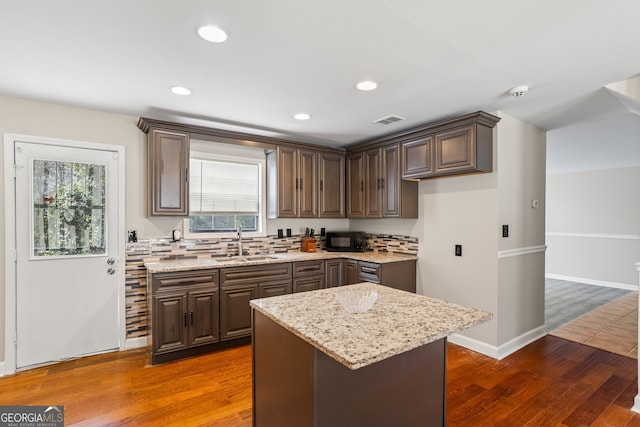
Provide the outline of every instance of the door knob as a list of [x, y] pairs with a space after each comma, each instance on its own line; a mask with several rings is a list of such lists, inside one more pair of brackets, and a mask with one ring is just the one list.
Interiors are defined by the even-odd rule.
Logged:
[[113, 258], [108, 258], [107, 260], [107, 264], [110, 265], [114, 265], [115, 263], [115, 259]]
[[113, 268], [109, 268], [107, 271], [108, 274], [111, 275], [115, 274], [115, 271], [117, 271]]

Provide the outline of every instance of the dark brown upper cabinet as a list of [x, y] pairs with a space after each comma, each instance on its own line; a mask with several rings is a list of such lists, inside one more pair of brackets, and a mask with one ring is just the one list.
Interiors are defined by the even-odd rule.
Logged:
[[304, 218], [327, 217], [337, 218], [344, 217], [344, 155], [340, 153], [326, 153], [318, 151], [301, 149], [283, 146], [279, 146], [267, 155], [268, 218]]
[[361, 152], [350, 154], [347, 159], [347, 202], [349, 218], [417, 218], [418, 212], [417, 192], [418, 186], [416, 182], [402, 181], [400, 172], [401, 158], [400, 144], [393, 144]]
[[423, 179], [441, 176], [486, 172], [492, 172], [493, 150], [493, 129], [499, 118], [483, 112], [476, 113], [423, 128], [401, 138], [403, 155], [402, 172], [402, 179]]
[[347, 218], [365, 218], [365, 212], [364, 165], [364, 152], [358, 152], [356, 153], [352, 153], [347, 156], [347, 169], [346, 173], [347, 181], [346, 185], [347, 197], [346, 203], [347, 207]]
[[329, 153], [319, 152], [319, 217], [324, 218], [344, 218], [345, 214], [345, 156], [341, 153]]
[[151, 128], [148, 133], [148, 210], [149, 216], [189, 216], [189, 178], [188, 171], [190, 155], [190, 140], [189, 133]]
[[267, 156], [268, 194], [268, 217], [273, 218], [284, 218], [317, 217], [317, 167], [317, 152], [302, 150], [295, 148], [279, 146]]

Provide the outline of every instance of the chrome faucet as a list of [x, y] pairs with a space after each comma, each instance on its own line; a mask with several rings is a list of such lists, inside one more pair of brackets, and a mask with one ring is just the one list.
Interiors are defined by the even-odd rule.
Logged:
[[242, 257], [243, 256], [243, 252], [242, 233], [242, 228], [241, 226], [237, 226], [237, 230], [238, 250], [238, 256]]

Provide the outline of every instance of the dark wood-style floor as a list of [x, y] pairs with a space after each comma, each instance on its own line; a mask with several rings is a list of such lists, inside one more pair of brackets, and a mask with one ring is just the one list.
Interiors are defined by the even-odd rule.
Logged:
[[[66, 425], [100, 426], [107, 425], [251, 426], [251, 347], [244, 346], [204, 356], [157, 366], [149, 366], [146, 352], [138, 350], [95, 356], [61, 363], [0, 378], [0, 405], [64, 405]], [[550, 336], [546, 336], [500, 362], [449, 343], [447, 379], [447, 426], [640, 426], [640, 415], [630, 411], [637, 388], [637, 360]]]

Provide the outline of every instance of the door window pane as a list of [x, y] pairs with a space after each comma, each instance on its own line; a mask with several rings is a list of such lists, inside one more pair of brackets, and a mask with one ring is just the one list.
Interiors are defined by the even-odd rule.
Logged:
[[105, 227], [105, 165], [41, 160], [33, 160], [33, 256], [38, 257], [73, 255], [106, 254]]

